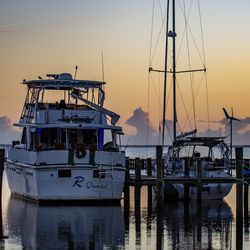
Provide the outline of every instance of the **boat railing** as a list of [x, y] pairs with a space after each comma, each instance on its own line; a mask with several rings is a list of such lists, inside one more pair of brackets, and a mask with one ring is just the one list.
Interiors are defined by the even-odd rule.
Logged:
[[[67, 150], [68, 152], [68, 148], [67, 148], [65, 143], [59, 143], [59, 142], [54, 145], [48, 145], [44, 143], [40, 143], [35, 146], [36, 147], [29, 150], [30, 151], [38, 151], [36, 152], [45, 151], [62, 150]], [[119, 149], [120, 148], [112, 147], [100, 147], [95, 150], [95, 151], [99, 151], [114, 152], [120, 152]], [[20, 144], [20, 143], [18, 140], [17, 142], [15, 141], [16, 144], [12, 145], [12, 148], [19, 149], [25, 149], [25, 145], [24, 144]], [[90, 149], [90, 145], [86, 145], [88, 146], [85, 146], [85, 150], [89, 150]]]

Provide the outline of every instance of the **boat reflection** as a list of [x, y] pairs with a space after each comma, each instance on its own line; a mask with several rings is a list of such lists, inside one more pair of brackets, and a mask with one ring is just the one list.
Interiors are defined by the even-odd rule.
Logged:
[[[233, 215], [231, 209], [225, 201], [221, 200], [203, 200], [200, 206], [195, 200], [187, 202], [182, 201], [172, 202], [166, 202], [160, 210], [156, 202], [154, 205], [154, 211], [157, 215], [157, 231], [161, 233], [164, 229], [164, 238], [158, 235], [157, 238], [157, 242], [162, 248], [164, 244], [167, 250], [168, 249], [232, 249], [232, 227]], [[160, 222], [164, 220], [164, 225]]]
[[16, 240], [15, 245], [19, 245], [24, 249], [116, 249], [124, 246], [125, 233], [121, 207], [119, 206], [46, 206], [13, 197], [10, 197], [7, 210], [8, 226], [8, 233], [11, 238]]

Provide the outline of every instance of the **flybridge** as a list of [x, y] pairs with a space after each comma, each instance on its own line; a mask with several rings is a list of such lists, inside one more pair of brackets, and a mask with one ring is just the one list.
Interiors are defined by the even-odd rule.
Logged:
[[[71, 117], [70, 122], [76, 122], [76, 118], [72, 118], [72, 114], [77, 117], [78, 122], [83, 119], [83, 114], [90, 116], [94, 111], [99, 111], [100, 115], [96, 118], [95, 123], [104, 124], [106, 120], [102, 117], [107, 114], [111, 119], [110, 121], [113, 126], [119, 121], [120, 116], [113, 112], [104, 108], [103, 106], [105, 97], [105, 93], [102, 87], [106, 83], [101, 81], [79, 80], [73, 80], [71, 73], [63, 73], [59, 74], [47, 74], [48, 79], [43, 79], [40, 75], [38, 80], [23, 81], [22, 83], [27, 85], [27, 93], [23, 109], [20, 120], [20, 123], [26, 124], [31, 123], [48, 123], [55, 120], [58, 121], [58, 114], [64, 118], [60, 121], [66, 122], [65, 118], [66, 112]], [[62, 93], [59, 100], [57, 95], [53, 95], [47, 96], [52, 97], [52, 101], [46, 101], [47, 93], [51, 90], [58, 90]], [[77, 102], [80, 101], [84, 103], [83, 106]], [[88, 110], [92, 110], [90, 114]], [[86, 121], [85, 117], [83, 121]]]
[[98, 81], [84, 80], [75, 80], [73, 79], [71, 74], [67, 73], [64, 73], [60, 74], [47, 74], [48, 79], [42, 79], [40, 76], [38, 80], [31, 80], [29, 81], [23, 80], [22, 84], [25, 84], [29, 86], [27, 87], [47, 89], [68, 90], [69, 90], [73, 88], [99, 88], [103, 85], [107, 83], [105, 82]]

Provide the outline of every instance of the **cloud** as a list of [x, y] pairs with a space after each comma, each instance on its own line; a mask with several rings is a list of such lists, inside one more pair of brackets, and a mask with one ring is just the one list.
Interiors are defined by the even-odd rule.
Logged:
[[0, 27], [0, 33], [13, 33], [25, 30], [27, 30], [28, 27], [26, 26], [17, 26], [13, 27]]
[[[222, 121], [218, 121], [215, 120], [211, 121], [208, 122], [212, 123], [220, 123]], [[198, 120], [198, 122], [207, 123], [207, 121], [205, 120]]]
[[12, 140], [20, 140], [20, 131], [16, 130], [12, 125], [10, 120], [7, 116], [3, 116], [1, 117], [0, 118], [0, 144], [11, 144]]
[[131, 136], [129, 143], [130, 144], [141, 144], [146, 145], [147, 143], [147, 138], [149, 139], [148, 144], [153, 144], [157, 143], [158, 135], [157, 131], [154, 127], [151, 121], [147, 112], [143, 111], [141, 107], [135, 109], [132, 116], [126, 121], [127, 126], [128, 125], [136, 128], [136, 134]]
[[[132, 116], [126, 121], [126, 124], [136, 128], [136, 134], [130, 136], [127, 140], [129, 145], [137, 144], [146, 145], [147, 143], [147, 133], [148, 135], [148, 144], [161, 144], [161, 129], [159, 129], [160, 133], [158, 131], [153, 125], [151, 121], [147, 112], [143, 111], [141, 107], [135, 109]], [[245, 118], [239, 118], [241, 122], [233, 121], [233, 145], [250, 145], [250, 116]], [[210, 136], [219, 137], [217, 136], [227, 137], [226, 141], [229, 143], [230, 137], [230, 126], [228, 126], [229, 122], [226, 118], [218, 121], [209, 121], [213, 123], [221, 124], [218, 129], [208, 129], [204, 131], [198, 131], [197, 136]], [[167, 145], [172, 143], [173, 136], [172, 135], [173, 128], [173, 124], [172, 120], [166, 120], [165, 139], [165, 144]], [[199, 120], [199, 122], [206, 122], [208, 121]], [[147, 119], [148, 121], [148, 131], [147, 128]]]
[[[241, 121], [233, 121], [232, 125], [233, 135], [233, 144], [236, 145], [250, 145], [250, 117], [245, 117], [247, 118], [237, 118]], [[219, 123], [222, 125], [224, 125], [224, 129], [220, 128], [217, 130], [207, 130], [200, 133], [198, 134], [201, 136], [227, 136], [229, 142], [230, 138], [230, 131], [229, 120], [225, 119], [223, 119], [219, 121], [214, 121], [212, 122]], [[203, 122], [205, 121], [200, 121]]]

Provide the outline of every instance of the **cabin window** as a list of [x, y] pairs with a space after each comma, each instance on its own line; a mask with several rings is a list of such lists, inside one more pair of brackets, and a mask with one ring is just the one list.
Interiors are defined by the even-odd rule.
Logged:
[[24, 127], [23, 130], [22, 134], [21, 141], [22, 144], [26, 144], [26, 127]]
[[81, 143], [85, 143], [87, 146], [93, 143], [95, 143], [97, 142], [96, 135], [96, 130], [92, 129], [76, 129], [74, 130], [69, 130], [69, 143], [72, 144]]
[[105, 171], [103, 170], [104, 171], [94, 170], [93, 173], [93, 178], [105, 178]]
[[117, 141], [116, 138], [117, 136], [116, 131], [110, 130], [105, 130], [104, 137], [104, 142], [103, 149], [109, 151], [119, 151], [119, 149], [117, 145]]
[[108, 129], [104, 130], [103, 128], [98, 128], [100, 129], [69, 129], [68, 132], [68, 139], [69, 147], [73, 145], [80, 144], [84, 144], [88, 149], [91, 145], [95, 144], [98, 149], [101, 149], [108, 150], [112, 149], [112, 151], [117, 151], [116, 144], [116, 132]]
[[58, 178], [62, 178], [71, 177], [71, 170], [69, 169], [65, 170], [58, 170]]
[[37, 150], [54, 150], [52, 149], [60, 150], [65, 149], [66, 141], [66, 131], [65, 129], [57, 128], [39, 128], [34, 132], [32, 132], [31, 140], [32, 144], [32, 148], [34, 148]]
[[98, 146], [101, 150], [103, 148], [104, 142], [104, 129], [98, 129]]

